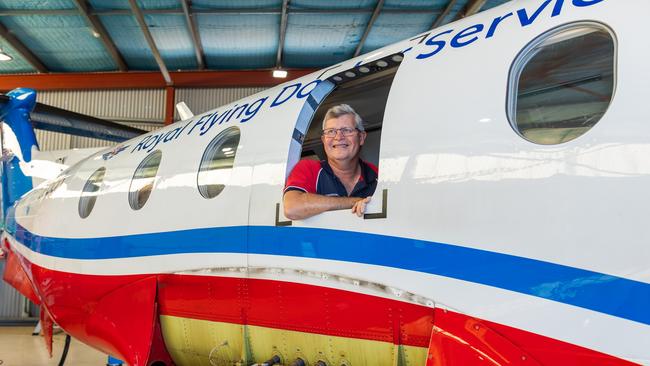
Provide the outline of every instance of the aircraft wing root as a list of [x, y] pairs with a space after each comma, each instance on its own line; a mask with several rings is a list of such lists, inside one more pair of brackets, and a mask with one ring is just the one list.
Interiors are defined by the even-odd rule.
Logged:
[[101, 299], [92, 313], [88, 318], [85, 325], [88, 339], [93, 345], [98, 346], [105, 352], [121, 359], [130, 365], [137, 366], [149, 365], [154, 361], [161, 361], [169, 365], [166, 361], [171, 360], [162, 342], [162, 337], [155, 333], [160, 333], [156, 302], [157, 292], [157, 281], [156, 276], [150, 276], [119, 288], [111, 292]]
[[[18, 256], [9, 249], [7, 251], [7, 260], [3, 276], [3, 280], [12, 286], [20, 293], [35, 304], [40, 306], [41, 301], [37, 294], [31, 281], [27, 274], [21, 265]], [[8, 248], [8, 244], [6, 242], [5, 244]]]
[[437, 307], [434, 312], [434, 324], [427, 359], [426, 366], [467, 365], [541, 365], [535, 359], [505, 338], [480, 321], [462, 314], [456, 313]]

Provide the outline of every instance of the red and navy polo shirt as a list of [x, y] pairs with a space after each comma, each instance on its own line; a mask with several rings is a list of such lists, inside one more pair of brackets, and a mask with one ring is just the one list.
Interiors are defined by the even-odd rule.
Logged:
[[[298, 162], [287, 179], [284, 192], [295, 190], [329, 196], [337, 196], [344, 197], [348, 196], [345, 188], [341, 181], [334, 174], [329, 164], [326, 160], [320, 161], [305, 159]], [[361, 174], [359, 179], [349, 196], [352, 197], [364, 197], [372, 196], [376, 188], [377, 182], [378, 171], [377, 167], [373, 164], [359, 160], [361, 167]]]

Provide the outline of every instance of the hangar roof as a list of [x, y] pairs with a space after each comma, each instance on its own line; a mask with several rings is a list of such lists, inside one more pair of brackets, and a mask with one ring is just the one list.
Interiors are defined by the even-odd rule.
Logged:
[[159, 71], [168, 82], [169, 72], [197, 70], [267, 70], [277, 68], [304, 69], [321, 68], [370, 51], [447, 23], [464, 16], [502, 4], [509, 0], [205, 0], [0, 0], [0, 49], [14, 59], [0, 63], [0, 74]]

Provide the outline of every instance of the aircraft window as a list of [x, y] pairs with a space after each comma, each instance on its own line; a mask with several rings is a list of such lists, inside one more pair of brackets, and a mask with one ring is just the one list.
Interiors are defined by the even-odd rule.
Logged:
[[557, 29], [539, 38], [524, 49], [513, 66], [510, 79], [510, 95], [508, 99], [508, 117], [515, 131], [530, 142], [546, 145], [558, 144], [570, 141], [584, 134], [596, 124], [605, 113], [613, 97], [615, 81], [615, 44], [611, 33], [601, 25], [581, 23]]
[[160, 150], [156, 150], [147, 156], [139, 165], [135, 172], [130, 185], [128, 198], [130, 207], [134, 210], [138, 210], [142, 208], [148, 200], [153, 189], [157, 174], [158, 169], [161, 162], [162, 153]]
[[103, 166], [94, 172], [87, 181], [84, 186], [82, 191], [78, 205], [78, 212], [81, 218], [87, 218], [90, 214], [94, 207], [97, 197], [97, 193], [100, 189], [105, 175], [106, 170]]
[[203, 154], [197, 178], [198, 189], [201, 195], [205, 198], [214, 198], [222, 192], [230, 178], [240, 138], [240, 130], [236, 127], [231, 127], [219, 133], [210, 143]]

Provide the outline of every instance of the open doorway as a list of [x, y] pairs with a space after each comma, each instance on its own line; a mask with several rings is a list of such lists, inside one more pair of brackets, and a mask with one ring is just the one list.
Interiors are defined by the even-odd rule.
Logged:
[[378, 166], [381, 137], [381, 133], [386, 105], [392, 83], [403, 57], [400, 52], [335, 74], [319, 84], [307, 99], [296, 124], [289, 156], [286, 175], [289, 174], [299, 159], [309, 159], [322, 160], [326, 159], [321, 139], [322, 122], [325, 114], [330, 107], [341, 104], [348, 104], [362, 117], [367, 136], [365, 143], [361, 151], [361, 159]]

